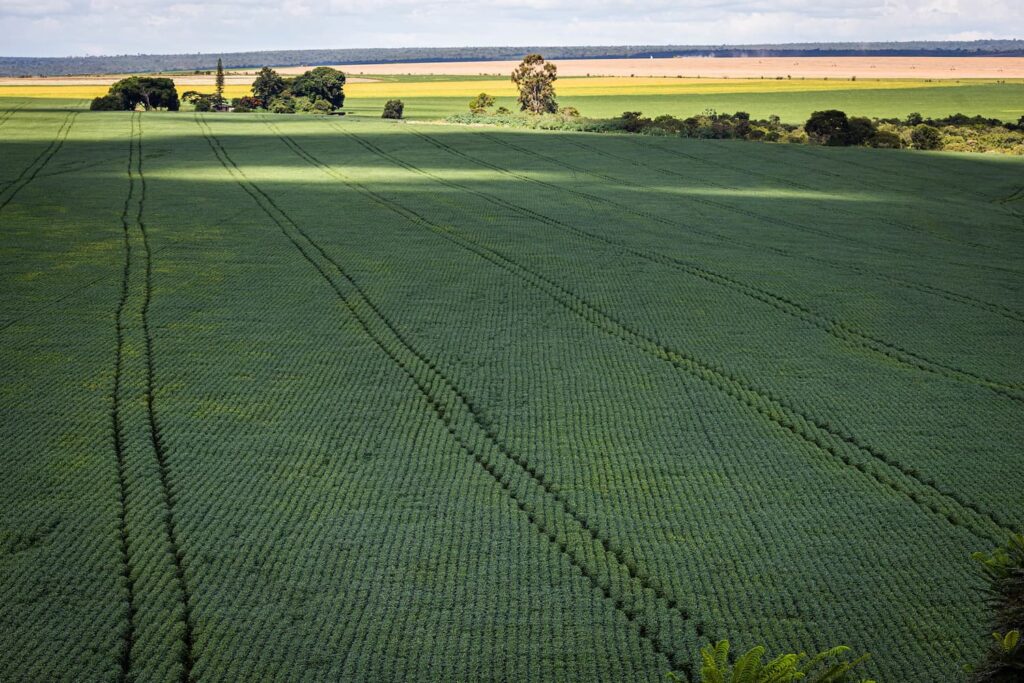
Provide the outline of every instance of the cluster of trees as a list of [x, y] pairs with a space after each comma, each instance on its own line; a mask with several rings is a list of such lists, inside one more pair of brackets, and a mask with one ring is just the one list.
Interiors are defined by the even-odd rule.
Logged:
[[[275, 113], [330, 113], [342, 107], [345, 99], [344, 88], [346, 77], [344, 73], [329, 67], [318, 67], [294, 77], [284, 77], [270, 67], [264, 67], [258, 73], [251, 87], [252, 95], [232, 99], [230, 105], [235, 112], [248, 112], [256, 110], [265, 110]], [[217, 91], [212, 94], [204, 94], [190, 91], [182, 96], [185, 101], [193, 103], [197, 111], [208, 111], [227, 107], [227, 102], [223, 96], [223, 80], [218, 78]]]
[[745, 112], [737, 112], [733, 114], [719, 113], [713, 110], [707, 110], [701, 114], [683, 119], [668, 115], [663, 115], [653, 118], [643, 117], [641, 112], [625, 112], [619, 117], [610, 122], [610, 128], [627, 132], [709, 139], [740, 139], [778, 141], [786, 134], [795, 130], [796, 126], [782, 124], [778, 116], [772, 116], [764, 120], [751, 119], [750, 114]]
[[856, 146], [863, 145], [881, 148], [896, 148], [909, 147], [921, 150], [936, 150], [945, 148], [948, 139], [967, 129], [984, 134], [1024, 132], [1024, 116], [1016, 124], [979, 116], [968, 116], [960, 113], [940, 118], [926, 118], [918, 113], [912, 113], [904, 119], [870, 119], [863, 117], [848, 117], [844, 112], [836, 110], [813, 112], [804, 129], [812, 142], [832, 146]]
[[146, 110], [163, 109], [176, 112], [181, 106], [173, 80], [167, 78], [134, 76], [118, 81], [111, 85], [106, 95], [94, 98], [89, 109], [101, 111], [133, 111], [141, 104]]
[[[554, 83], [557, 78], [557, 65], [546, 61], [541, 55], [533, 53], [526, 56], [511, 75], [512, 82], [516, 85], [518, 92], [517, 100], [520, 110], [532, 114], [566, 113], [570, 110], [578, 116], [576, 109], [559, 110], [555, 96]], [[479, 115], [489, 114], [496, 102], [494, 97], [486, 93], [481, 93], [468, 102], [470, 114]], [[499, 115], [506, 115], [511, 112], [503, 105], [494, 112]]]
[[[264, 67], [258, 73], [251, 87], [252, 95], [233, 98], [230, 102], [230, 108], [237, 112], [248, 112], [256, 110], [265, 110], [275, 113], [330, 113], [342, 107], [345, 99], [344, 88], [346, 77], [341, 71], [328, 67], [317, 67], [295, 77], [284, 77], [270, 67]], [[183, 101], [194, 105], [196, 111], [226, 110], [229, 104], [224, 95], [224, 80], [222, 64], [218, 62], [215, 93], [185, 92], [182, 96]]]
[[251, 87], [252, 97], [238, 98], [232, 102], [236, 111], [250, 111], [254, 109], [265, 109], [273, 113], [294, 113], [298, 112], [319, 113], [329, 113], [342, 108], [345, 100], [344, 88], [346, 81], [345, 73], [330, 67], [317, 67], [294, 77], [284, 77], [269, 67], [264, 67], [258, 73]]

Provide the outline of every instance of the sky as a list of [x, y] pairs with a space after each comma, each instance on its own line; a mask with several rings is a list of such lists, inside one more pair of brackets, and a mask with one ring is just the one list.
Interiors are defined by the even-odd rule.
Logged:
[[926, 40], [969, 40], [989, 38], [1024, 38], [1023, 0], [651, 0], [49, 0], [0, 0], [0, 56], [49, 56], [252, 51], [278, 49], [534, 45], [725, 44], [807, 42]]

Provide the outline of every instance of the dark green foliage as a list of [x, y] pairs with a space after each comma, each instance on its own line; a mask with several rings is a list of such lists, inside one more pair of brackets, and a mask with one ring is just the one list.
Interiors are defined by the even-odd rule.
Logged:
[[381, 118], [390, 119], [401, 119], [404, 111], [404, 105], [401, 100], [394, 99], [386, 101]]
[[222, 104], [225, 100], [224, 95], [225, 77], [221, 58], [218, 58], [217, 63], [215, 79], [215, 94], [218, 104]]
[[915, 126], [920, 124], [923, 122], [923, 118], [921, 114], [917, 112], [915, 112], [908, 115], [905, 120], [905, 124], [909, 126]]
[[876, 130], [866, 141], [867, 145], [874, 148], [897, 149], [904, 147], [902, 139], [897, 133], [887, 130]]
[[830, 146], [846, 146], [851, 144], [851, 131], [850, 122], [845, 112], [837, 110], [815, 111], [804, 125], [804, 129], [811, 139], [819, 144]]
[[206, 112], [213, 111], [222, 105], [222, 99], [215, 93], [202, 93], [195, 91], [186, 91], [181, 96], [181, 101], [193, 105], [195, 111], [200, 112]]
[[555, 98], [554, 82], [557, 78], [557, 67], [538, 54], [528, 54], [512, 74], [511, 79], [518, 89], [518, 101], [521, 110], [532, 114], [555, 113], [558, 108]]
[[93, 99], [90, 105], [90, 109], [96, 111], [111, 111], [124, 109], [122, 98], [111, 94], [97, 97]]
[[243, 97], [233, 98], [231, 105], [234, 111], [241, 113], [250, 112], [264, 107], [264, 102], [260, 98], [252, 96], [241, 96]]
[[330, 104], [332, 109], [341, 108], [345, 101], [344, 87], [346, 80], [345, 74], [330, 67], [317, 67], [298, 76], [286, 85], [293, 97], [306, 97], [313, 101], [324, 100]]
[[251, 88], [253, 95], [264, 102], [269, 102], [282, 93], [285, 89], [285, 81], [277, 72], [269, 67], [263, 67], [257, 74]]
[[[765, 661], [766, 647], [756, 646], [734, 660], [729, 657], [730, 646], [728, 640], [722, 640], [713, 645], [706, 645], [700, 649], [701, 660], [699, 683], [796, 683], [848, 683], [856, 679], [851, 678], [851, 672], [869, 658], [866, 654], [851, 660], [846, 657], [851, 648], [844, 646], [838, 646], [811, 656], [803, 652], [784, 654]], [[675, 681], [683, 681], [674, 673], [668, 677]]]
[[146, 110], [153, 109], [166, 109], [170, 111], [177, 111], [180, 105], [177, 92], [172, 79], [162, 78], [133, 76], [119, 81], [110, 86], [108, 94], [103, 98], [96, 98], [91, 108], [99, 107], [107, 110], [116, 109], [131, 111], [137, 108], [141, 104]]
[[849, 145], [864, 145], [874, 136], [877, 131], [877, 126], [871, 119], [864, 117], [851, 117], [849, 120], [849, 127], [846, 142]]
[[267, 104], [267, 108], [271, 113], [284, 114], [293, 114], [296, 110], [295, 99], [287, 95], [280, 95], [270, 100]]
[[941, 132], [936, 128], [927, 124], [918, 124], [912, 130], [910, 135], [912, 148], [920, 150], [937, 150], [942, 148], [943, 144]]
[[481, 93], [469, 101], [469, 111], [474, 114], [482, 114], [495, 104], [495, 99], [486, 93]]
[[972, 672], [972, 681], [976, 683], [1015, 683], [1024, 679], [1024, 643], [1021, 638], [1024, 633], [1024, 534], [1013, 534], [1005, 545], [989, 553], [979, 552], [972, 555], [986, 581], [986, 597], [992, 612], [992, 640], [984, 662]]

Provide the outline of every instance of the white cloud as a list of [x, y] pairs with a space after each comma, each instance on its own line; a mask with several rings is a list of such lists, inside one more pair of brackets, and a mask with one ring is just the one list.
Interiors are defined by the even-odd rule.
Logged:
[[[591, 0], [587, 2], [550, 0], [213, 0], [209, 2], [153, 0], [0, 0], [0, 30], [5, 54], [44, 55], [95, 54], [98, 46], [108, 53], [226, 51], [313, 48], [486, 45], [691, 44], [948, 39], [1024, 36], [1024, 15], [1017, 0]], [[140, 32], [138, 26], [159, 28]]]

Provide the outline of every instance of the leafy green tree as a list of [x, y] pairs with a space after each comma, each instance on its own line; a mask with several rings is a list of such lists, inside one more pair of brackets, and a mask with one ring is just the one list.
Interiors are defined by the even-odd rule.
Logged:
[[846, 140], [846, 144], [851, 145], [862, 145], [868, 142], [877, 131], [877, 126], [871, 119], [864, 117], [853, 117], [849, 119], [849, 132]]
[[179, 99], [173, 80], [167, 78], [145, 77], [133, 76], [119, 81], [111, 85], [106, 98], [99, 98], [102, 102], [94, 101], [94, 105], [108, 109], [112, 108], [115, 100], [118, 104], [117, 109], [124, 110], [135, 110], [140, 103], [147, 110], [158, 108], [164, 108], [171, 111], [177, 111], [180, 107]]
[[293, 98], [285, 94], [282, 94], [272, 99], [267, 105], [268, 110], [272, 113], [283, 114], [295, 114], [295, 103]]
[[224, 97], [225, 77], [221, 58], [218, 58], [215, 79], [215, 93], [218, 103], [219, 104], [225, 102]]
[[273, 99], [285, 91], [285, 81], [274, 69], [267, 67], [263, 67], [258, 73], [251, 87], [252, 94], [261, 100], [265, 103], [269, 103]]
[[386, 101], [382, 115], [382, 118], [389, 119], [401, 119], [404, 111], [404, 104], [401, 100], [394, 99]]
[[472, 114], [484, 114], [491, 107], [495, 105], [495, 98], [487, 94], [482, 92], [472, 99], [469, 103], [469, 109]]
[[829, 146], [843, 146], [848, 145], [851, 134], [850, 122], [846, 114], [839, 110], [814, 111], [805, 124], [804, 129], [811, 139], [821, 144]]
[[925, 124], [919, 124], [911, 130], [911, 144], [914, 149], [923, 150], [937, 150], [942, 148], [943, 144], [941, 132], [935, 127]]
[[557, 67], [551, 63], [546, 63], [543, 57], [538, 54], [531, 54], [526, 56], [520, 64], [513, 72], [511, 78], [513, 83], [517, 86], [519, 93], [518, 100], [521, 110], [536, 114], [556, 112], [558, 107], [555, 99], [554, 82], [557, 78]]
[[104, 96], [100, 96], [93, 99], [90, 106], [90, 110], [97, 111], [119, 111], [124, 109], [121, 98], [109, 94]]
[[290, 84], [289, 90], [294, 97], [307, 97], [314, 101], [320, 99], [325, 100], [331, 104], [332, 108], [342, 108], [345, 99], [344, 88], [346, 77], [344, 73], [330, 67], [317, 67], [295, 78]]

